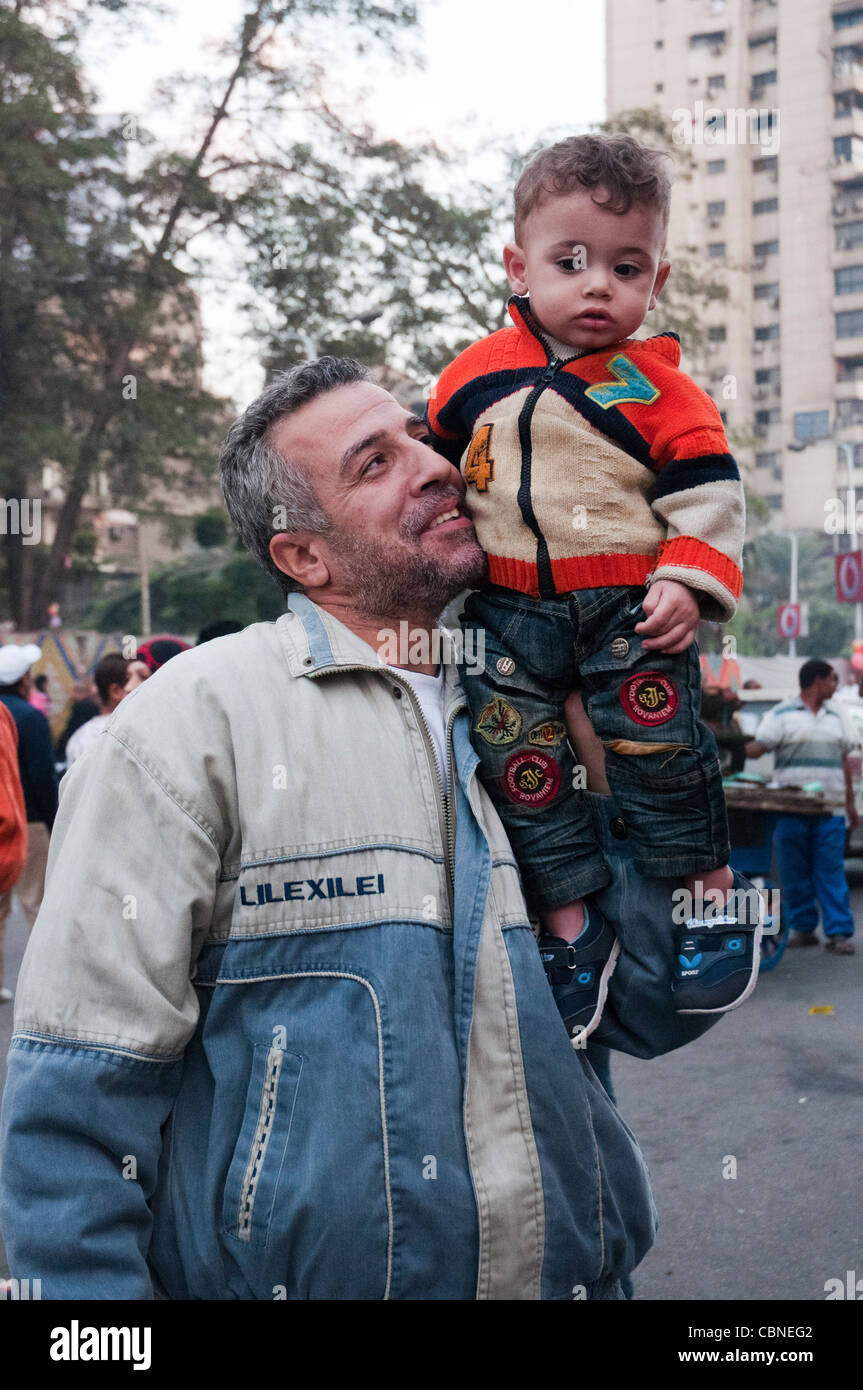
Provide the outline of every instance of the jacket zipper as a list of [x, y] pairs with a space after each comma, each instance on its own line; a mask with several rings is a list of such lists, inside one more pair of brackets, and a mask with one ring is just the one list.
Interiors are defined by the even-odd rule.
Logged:
[[[407, 691], [419, 719], [426, 743], [426, 748], [438, 785], [438, 813], [445, 853], [448, 894], [451, 914], [454, 917], [455, 827], [454, 800], [445, 789], [440, 766], [429, 726], [415, 693], [409, 683], [396, 675], [392, 669], [387, 668], [386, 677]], [[446, 744], [448, 781], [447, 786], [452, 786], [454, 756], [452, 752], [452, 730], [457, 710], [453, 710], [446, 727]], [[368, 664], [356, 663], [332, 668], [340, 672], [366, 671], [381, 675], [385, 674], [382, 669]]]
[[[553, 598], [556, 593], [547, 543], [538, 523], [533, 507], [531, 491], [532, 445], [530, 426], [537, 401], [564, 363], [562, 359], [552, 355], [538, 381], [531, 391], [524, 404], [518, 418], [518, 430], [521, 455], [521, 474], [517, 500], [523, 519], [537, 540], [537, 566], [539, 594], [541, 598]], [[549, 348], [543, 341], [543, 346], [548, 354]]]

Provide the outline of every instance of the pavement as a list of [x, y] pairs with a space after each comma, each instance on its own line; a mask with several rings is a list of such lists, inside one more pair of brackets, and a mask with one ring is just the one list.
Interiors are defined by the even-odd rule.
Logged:
[[[777, 968], [761, 976], [754, 996], [693, 1044], [650, 1062], [612, 1053], [612, 1077], [621, 1113], [638, 1138], [649, 1166], [661, 1222], [656, 1244], [633, 1276], [636, 1300], [825, 1300], [828, 1279], [847, 1281], [848, 1270], [863, 1281], [863, 1201], [861, 1197], [860, 1137], [863, 1121], [863, 930], [859, 932], [857, 955], [839, 958], [821, 949], [787, 951]], [[13, 988], [27, 936], [26, 921], [16, 904], [6, 932], [6, 984]], [[0, 1004], [0, 1086], [4, 1081], [13, 1006]], [[852, 904], [857, 921], [863, 924], [863, 861], [853, 879]], [[0, 1244], [0, 1275], [8, 1273]], [[828, 1005], [831, 1013], [809, 1012]]]

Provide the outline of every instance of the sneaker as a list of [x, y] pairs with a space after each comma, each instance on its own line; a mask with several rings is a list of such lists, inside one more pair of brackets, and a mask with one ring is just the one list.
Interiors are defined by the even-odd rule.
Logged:
[[574, 1046], [581, 1047], [596, 1027], [601, 1017], [607, 994], [608, 982], [614, 970], [619, 954], [619, 944], [609, 923], [596, 907], [588, 908], [585, 903], [583, 929], [571, 944], [558, 937], [546, 934], [540, 936], [538, 942], [541, 957], [554, 998]]
[[735, 872], [734, 890], [747, 893], [740, 914], [734, 904], [724, 914], [705, 919], [690, 919], [682, 929], [672, 986], [678, 1014], [727, 1012], [740, 1005], [753, 991], [758, 977], [761, 939], [764, 927], [765, 909], [759, 893], [754, 922], [741, 921], [740, 916], [747, 916], [750, 886]]
[[847, 936], [837, 936], [826, 939], [825, 943], [825, 949], [834, 953], [846, 955], [854, 954], [856, 950], [855, 944], [851, 938]]
[[0, 1003], [11, 1002], [14, 998], [14, 992], [4, 987], [0, 987]]

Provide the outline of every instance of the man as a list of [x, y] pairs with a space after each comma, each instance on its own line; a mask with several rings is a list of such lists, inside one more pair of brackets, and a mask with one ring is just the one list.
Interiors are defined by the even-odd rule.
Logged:
[[[35, 921], [43, 896], [49, 839], [57, 808], [57, 785], [49, 726], [44, 716], [30, 704], [28, 697], [33, 684], [29, 669], [41, 656], [40, 648], [34, 644], [18, 645], [10, 643], [0, 648], [0, 699], [16, 725], [18, 745], [18, 768], [24, 795], [27, 825], [27, 853], [23, 869], [15, 885], [15, 893], [31, 928]], [[12, 998], [11, 991], [2, 987], [3, 949], [6, 925], [12, 907], [12, 889], [0, 892], [0, 1001], [7, 1002]]]
[[[0, 893], [11, 890], [22, 872], [26, 858], [27, 839], [26, 830], [26, 810], [18, 763], [18, 736], [14, 720], [4, 704], [0, 704]], [[5, 1002], [12, 996], [10, 992], [0, 988], [0, 1001]], [[2, 981], [2, 942], [0, 942], [0, 981]]]
[[852, 831], [858, 824], [849, 758], [859, 741], [842, 704], [832, 701], [838, 685], [838, 675], [826, 661], [811, 658], [799, 671], [800, 695], [778, 705], [763, 716], [754, 741], [746, 745], [746, 756], [756, 758], [771, 750], [775, 755], [775, 781], [780, 785], [800, 786], [817, 781], [822, 784], [829, 816], [781, 815], [776, 832], [777, 859], [782, 883], [783, 906], [789, 915], [789, 947], [815, 946], [819, 903], [826, 948], [840, 955], [854, 954], [854, 924], [844, 866], [846, 822]]
[[[479, 782], [451, 643], [440, 635], [436, 614], [485, 572], [457, 471], [427, 445], [425, 428], [351, 361], [326, 357], [280, 376], [232, 427], [222, 456], [223, 491], [241, 537], [289, 595], [286, 615], [202, 645], [158, 671], [123, 703], [87, 758], [65, 778], [45, 903], [23, 965], [4, 1103], [0, 1220], [12, 1270], [42, 1277], [42, 1298], [303, 1299], [610, 1299], [653, 1241], [654, 1210], [641, 1153], [587, 1063], [571, 1044], [549, 990], [503, 829]], [[642, 886], [614, 856], [606, 910], [621, 921], [622, 950], [598, 1040], [645, 1057], [680, 1045], [704, 1031], [706, 1020], [675, 1015], [667, 984], [672, 965], [670, 884]], [[389, 667], [379, 654], [381, 635], [406, 624], [411, 646]], [[607, 845], [628, 831], [618, 810], [604, 825]]]
[[120, 653], [109, 653], [98, 662], [92, 675], [99, 697], [99, 713], [79, 728], [67, 742], [66, 759], [70, 766], [84, 754], [103, 730], [114, 711], [125, 696], [129, 662]]

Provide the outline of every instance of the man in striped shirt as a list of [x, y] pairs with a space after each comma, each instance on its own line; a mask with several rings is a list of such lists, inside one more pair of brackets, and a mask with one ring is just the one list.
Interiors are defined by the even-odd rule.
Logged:
[[826, 947], [838, 954], [854, 954], [854, 924], [844, 866], [846, 816], [851, 830], [858, 824], [848, 758], [858, 742], [853, 726], [841, 704], [833, 701], [839, 679], [831, 666], [823, 660], [811, 659], [799, 671], [800, 696], [781, 703], [764, 715], [754, 741], [746, 746], [747, 757], [758, 757], [769, 750], [775, 752], [775, 782], [783, 786], [802, 786], [815, 781], [822, 785], [829, 817], [782, 815], [775, 835], [784, 905], [790, 916], [790, 947], [815, 945], [819, 903]]

